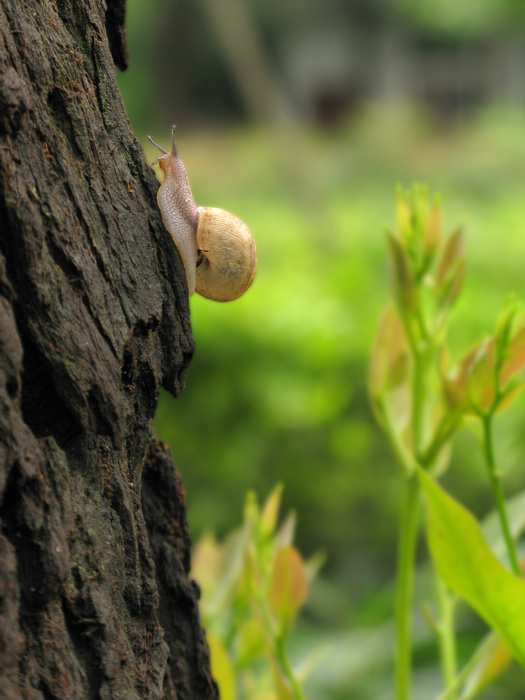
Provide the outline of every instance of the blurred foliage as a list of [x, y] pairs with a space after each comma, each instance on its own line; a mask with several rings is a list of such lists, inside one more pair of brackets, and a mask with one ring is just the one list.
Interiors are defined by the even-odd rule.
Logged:
[[[391, 222], [394, 182], [424, 181], [446, 198], [449, 223], [465, 222], [469, 241], [467, 276], [450, 341], [454, 360], [492, 329], [492, 321], [510, 291], [523, 297], [525, 242], [521, 181], [523, 177], [525, 115], [513, 110], [492, 110], [448, 133], [435, 132], [423, 115], [406, 110], [378, 112], [371, 108], [359, 123], [329, 134], [300, 128], [288, 133], [249, 129], [179, 133], [179, 146], [197, 203], [222, 206], [246, 220], [258, 243], [259, 273], [248, 295], [232, 304], [215, 304], [194, 295], [191, 304], [196, 353], [188, 372], [185, 393], [177, 400], [162, 394], [155, 423], [158, 436], [169, 443], [187, 486], [189, 519], [194, 538], [211, 529], [221, 536], [236, 526], [247, 489], [266, 494], [277, 480], [285, 483], [284, 507], [295, 507], [301, 516], [296, 545], [308, 556], [320, 548], [328, 552], [324, 574], [312, 585], [298, 646], [319, 642], [319, 624], [343, 635], [337, 642], [356, 662], [343, 662], [344, 672], [332, 657], [321, 684], [324, 697], [338, 697], [335, 679], [355, 690], [355, 698], [376, 698], [389, 691], [379, 675], [363, 689], [353, 685], [372, 661], [361, 658], [367, 648], [374, 649], [372, 667], [391, 675], [390, 619], [399, 487], [386, 441], [375, 425], [366, 392], [367, 359], [388, 287], [383, 227]], [[449, 491], [464, 494], [464, 503], [479, 516], [490, 508], [489, 488], [470, 435], [462, 434], [452, 456], [452, 467], [444, 481]], [[508, 494], [520, 488], [525, 444], [519, 425], [519, 409], [498, 418], [498, 446]], [[429, 687], [428, 636], [415, 634], [421, 645], [416, 657], [426, 670], [415, 673], [415, 698], [418, 686]], [[169, 140], [169, 131], [152, 135], [161, 144]], [[359, 636], [362, 625], [370, 631], [364, 639]]]
[[[399, 530], [395, 614], [396, 648], [395, 699], [408, 700], [412, 681], [413, 580], [415, 571], [421, 487], [425, 493], [428, 543], [436, 573], [436, 613], [427, 603], [425, 617], [436, 637], [442, 669], [444, 691], [439, 700], [458, 700], [458, 692], [467, 683], [471, 699], [509, 668], [510, 656], [495, 649], [493, 634], [481, 646], [464, 664], [458, 664], [455, 610], [459, 598], [465, 601], [498, 633], [515, 659], [525, 666], [523, 615], [520, 611], [525, 605], [525, 584], [521, 576], [514, 525], [507, 508], [498, 465], [499, 455], [494, 449], [493, 428], [495, 415], [512, 403], [522, 390], [525, 364], [525, 318], [517, 301], [508, 298], [499, 316], [494, 335], [477, 343], [452, 366], [447, 338], [455, 331], [450, 316], [459, 299], [465, 278], [466, 256], [466, 234], [461, 225], [445, 240], [443, 228], [443, 213], [439, 199], [431, 205], [426, 188], [418, 185], [410, 191], [397, 190], [397, 227], [386, 231], [392, 299], [385, 309], [373, 347], [369, 368], [369, 391], [376, 418], [388, 437], [404, 478]], [[459, 430], [470, 427], [479, 440], [505, 546], [505, 556], [501, 562], [489, 545], [477, 519], [435, 482], [449, 466], [452, 441]], [[473, 667], [476, 680], [471, 684]]]
[[191, 575], [200, 582], [202, 594], [200, 611], [210, 647], [212, 672], [223, 700], [305, 700], [302, 683], [316, 664], [315, 656], [301, 664], [300, 676], [288, 658], [287, 645], [293, 624], [306, 598], [310, 581], [316, 573], [321, 562], [318, 555], [306, 564], [293, 544], [296, 517], [292, 514], [277, 528], [282, 486], [276, 486], [261, 509], [253, 492], [248, 493], [245, 504], [243, 525], [220, 543], [211, 535], [204, 535], [194, 547]]
[[[497, 115], [502, 129], [488, 116], [443, 138], [428, 132], [416, 121], [371, 113], [357, 128], [329, 134], [301, 131], [286, 134], [250, 131], [179, 135], [179, 146], [197, 202], [229, 209], [249, 223], [258, 244], [260, 272], [247, 296], [231, 305], [213, 304], [196, 296], [191, 301], [196, 352], [187, 375], [187, 391], [176, 401], [167, 395], [161, 398], [156, 423], [157, 434], [171, 445], [187, 484], [190, 520], [195, 536], [211, 526], [222, 534], [234, 525], [238, 508], [224, 508], [224, 503], [241, 504], [248, 488], [264, 494], [279, 479], [286, 484], [285, 504], [307, 514], [298, 533], [300, 547], [308, 553], [321, 546], [330, 550], [328, 569], [350, 580], [352, 587], [366, 586], [372, 570], [387, 576], [393, 562], [392, 531], [396, 508], [396, 487], [385, 441], [373, 423], [365, 388], [366, 360], [388, 285], [382, 228], [391, 218], [393, 181], [424, 180], [446, 197], [448, 216], [468, 224], [470, 254], [466, 288], [458, 309], [452, 347], [457, 357], [488, 330], [508, 292], [523, 290], [524, 222], [520, 214], [522, 194], [517, 176], [523, 168], [522, 117]], [[457, 459], [464, 465], [450, 477], [458, 483], [473, 478], [469, 504], [481, 511], [488, 502], [467, 436], [459, 443]], [[509, 481], [518, 480], [519, 439], [512, 435], [516, 419], [502, 417], [503, 444]], [[382, 499], [377, 500], [377, 483], [382, 484]], [[347, 549], [353, 551], [354, 563], [348, 562]]]
[[[328, 556], [321, 575], [313, 581], [297, 633], [290, 641], [291, 658], [304, 658], [324, 640], [331, 650], [307, 685], [308, 697], [337, 700], [382, 700], [391, 699], [393, 581], [400, 486], [387, 441], [374, 422], [366, 390], [368, 357], [388, 288], [384, 227], [392, 224], [394, 186], [422, 181], [446, 200], [446, 229], [459, 222], [466, 226], [469, 252], [466, 279], [450, 340], [452, 363], [492, 330], [495, 317], [510, 292], [524, 299], [525, 220], [522, 203], [525, 168], [525, 112], [501, 105], [472, 114], [445, 130], [425, 113], [406, 105], [359, 105], [349, 122], [327, 132], [299, 125], [287, 131], [225, 126], [225, 119], [239, 119], [243, 109], [201, 3], [128, 0], [127, 19], [131, 69], [118, 77], [132, 123], [150, 162], [157, 157], [146, 141], [146, 133], [168, 148], [170, 124], [178, 123], [178, 146], [198, 204], [223, 207], [241, 217], [250, 226], [258, 246], [259, 272], [247, 296], [231, 304], [215, 304], [195, 295], [190, 301], [196, 352], [188, 370], [185, 393], [177, 400], [162, 393], [155, 421], [156, 434], [170, 445], [186, 486], [189, 519], [194, 541], [213, 530], [219, 539], [238, 526], [247, 490], [266, 495], [278, 481], [286, 484], [282, 504], [299, 512], [296, 546], [308, 557], [321, 548]], [[316, 0], [247, 0], [273, 65], [279, 66], [279, 53], [290, 39], [334, 23], [343, 28], [356, 21], [369, 28], [396, 24], [409, 41], [434, 37], [461, 47], [461, 42], [519, 36], [524, 10], [522, 0], [481, 0], [475, 2], [396, 0], [335, 0], [327, 4]], [[472, 435], [460, 434], [443, 485], [479, 517], [491, 508], [490, 490]], [[521, 418], [525, 401], [520, 396], [517, 408], [498, 418], [497, 448], [508, 494], [522, 489], [525, 446]], [[416, 626], [413, 698], [431, 698], [441, 685], [431, 630]], [[480, 623], [467, 613], [459, 613], [459, 660], [470, 658], [480, 636]], [[523, 697], [523, 676], [512, 671], [482, 700], [514, 700]], [[424, 564], [418, 570], [416, 606], [422, 604], [433, 584]]]
[[[447, 225], [460, 221], [467, 226], [469, 246], [466, 286], [457, 310], [451, 345], [454, 359], [491, 330], [493, 319], [510, 291], [524, 298], [525, 226], [522, 185], [525, 168], [525, 113], [509, 107], [490, 108], [447, 131], [440, 131], [425, 114], [402, 105], [385, 110], [370, 105], [350, 124], [325, 132], [300, 126], [287, 132], [244, 127], [191, 130], [179, 122], [178, 144], [197, 203], [229, 209], [249, 224], [258, 245], [259, 273], [248, 295], [232, 304], [218, 305], [196, 296], [190, 300], [196, 352], [188, 371], [185, 392], [177, 401], [163, 393], [154, 425], [159, 437], [169, 443], [186, 485], [189, 520], [194, 539], [212, 529], [220, 537], [237, 525], [247, 490], [265, 495], [277, 481], [285, 483], [284, 508], [294, 507], [301, 516], [296, 545], [308, 556], [320, 548], [327, 552], [327, 565], [311, 588], [298, 646], [319, 638], [319, 625], [341, 632], [337, 640], [340, 660], [333, 656], [323, 665], [323, 698], [339, 697], [337, 687], [351, 688], [355, 700], [388, 697], [391, 656], [390, 618], [399, 486], [386, 441], [374, 422], [366, 391], [366, 363], [388, 287], [383, 230], [392, 220], [395, 183], [425, 182], [447, 200]], [[167, 147], [176, 94], [188, 88], [204, 95], [202, 82], [189, 87], [170, 80], [170, 65], [157, 70], [159, 58], [137, 29], [142, 25], [151, 34], [162, 24], [159, 47], [181, 31], [181, 22], [163, 22], [162, 3], [133, 3], [136, 23], [130, 26], [131, 70], [119, 78], [133, 125], [151, 162], [156, 156], [145, 141], [146, 132]], [[464, 503], [479, 516], [490, 508], [489, 490], [470, 435], [460, 435], [445, 482], [449, 491], [465, 494]], [[519, 490], [525, 445], [518, 408], [499, 419], [498, 446], [508, 493]], [[429, 697], [431, 657], [423, 633], [421, 644], [417, 659], [423, 664], [415, 679], [414, 697]], [[487, 695], [487, 700], [520, 697], [520, 683], [509, 677], [509, 694]], [[364, 669], [387, 668], [388, 675], [375, 674], [362, 689], [358, 681]], [[174, 97], [167, 108], [158, 98], [168, 87]], [[175, 2], [177, 12], [199, 12]], [[151, 128], [165, 119], [165, 132]]]

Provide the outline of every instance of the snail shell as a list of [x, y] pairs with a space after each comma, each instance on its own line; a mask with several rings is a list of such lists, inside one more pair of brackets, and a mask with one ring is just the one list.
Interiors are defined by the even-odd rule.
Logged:
[[257, 256], [255, 242], [248, 227], [239, 219], [229, 212], [213, 207], [198, 207], [198, 217], [197, 239], [200, 251], [197, 267], [195, 290], [203, 296], [216, 301], [231, 301], [243, 295], [253, 282], [257, 269]]
[[257, 260], [255, 244], [250, 231], [244, 223], [232, 214], [221, 209], [209, 207], [197, 207], [194, 201], [185, 168], [178, 155], [175, 140], [175, 127], [172, 127], [172, 150], [171, 154], [148, 137], [149, 141], [164, 154], [156, 161], [164, 173], [164, 180], [158, 191], [157, 200], [164, 224], [169, 232], [183, 262], [190, 296], [196, 291], [206, 298], [218, 301], [229, 301], [240, 297], [252, 284], [257, 268]]

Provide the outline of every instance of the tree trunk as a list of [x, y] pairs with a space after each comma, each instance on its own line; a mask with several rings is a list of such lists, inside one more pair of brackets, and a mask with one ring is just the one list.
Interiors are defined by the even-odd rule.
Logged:
[[181, 481], [167, 449], [153, 438], [151, 424], [161, 386], [179, 395], [193, 350], [185, 276], [180, 258], [161, 222], [155, 199], [157, 182], [131, 129], [115, 80], [114, 65], [125, 68], [124, 2], [93, 0], [0, 0], [0, 698], [175, 698], [179, 700], [219, 698], [210, 674], [208, 649], [198, 620], [198, 587], [188, 579], [190, 543]]

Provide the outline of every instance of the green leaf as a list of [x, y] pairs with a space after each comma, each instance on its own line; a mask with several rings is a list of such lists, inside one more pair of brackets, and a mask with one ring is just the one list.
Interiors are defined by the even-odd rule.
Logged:
[[397, 193], [396, 201], [397, 223], [397, 229], [400, 239], [406, 244], [410, 244], [413, 232], [412, 209], [408, 200], [410, 193], [405, 193], [400, 189]]
[[[414, 243], [413, 252], [418, 252], [424, 240], [425, 233], [429, 217], [429, 209], [428, 188], [424, 185], [419, 185], [415, 184], [412, 189], [411, 203], [412, 213], [412, 236]], [[419, 260], [419, 255], [416, 255], [415, 260]]]
[[463, 356], [452, 372], [448, 370], [448, 356], [444, 353], [440, 365], [440, 374], [444, 398], [449, 410], [457, 412], [468, 412], [477, 416], [479, 411], [485, 411], [489, 409], [494, 401], [495, 395], [494, 339], [490, 338], [479, 343]]
[[252, 617], [245, 621], [240, 628], [237, 640], [236, 647], [237, 651], [236, 656], [236, 661], [239, 667], [253, 663], [265, 655], [266, 648], [265, 631], [262, 623], [257, 617]]
[[220, 640], [215, 635], [208, 633], [207, 636], [208, 645], [210, 649], [211, 672], [219, 688], [221, 700], [235, 700], [236, 696], [235, 687], [235, 677], [233, 665], [226, 649]]
[[494, 403], [496, 391], [495, 380], [495, 357], [494, 338], [484, 341], [474, 356], [468, 370], [468, 383], [469, 395], [471, 402], [475, 409], [483, 411], [488, 411]]
[[259, 521], [260, 517], [260, 509], [257, 500], [256, 494], [252, 491], [248, 491], [246, 495], [244, 510], [244, 523], [245, 527], [254, 528]]
[[371, 355], [368, 378], [368, 387], [372, 405], [380, 422], [382, 419], [383, 404], [386, 398], [386, 394], [408, 382], [410, 375], [410, 357], [405, 332], [398, 312], [394, 305], [388, 305], [382, 317]]
[[440, 359], [439, 368], [439, 373], [442, 385], [443, 397], [448, 410], [455, 413], [462, 413], [467, 409], [469, 401], [468, 392], [468, 368], [476, 351], [472, 351], [460, 361], [459, 365], [451, 372], [449, 368], [450, 363], [448, 349], [444, 348]]
[[[219, 575], [210, 597], [205, 597], [201, 603], [205, 604], [203, 611], [208, 619], [214, 620], [229, 605], [232, 598], [240, 595], [239, 583], [242, 579], [242, 575], [244, 563], [244, 552], [246, 545], [246, 539], [249, 534], [245, 528], [241, 530], [233, 531], [221, 546], [221, 558], [218, 573]], [[195, 577], [199, 583], [199, 578]]]
[[424, 248], [425, 258], [430, 261], [432, 260], [442, 244], [442, 210], [441, 205], [438, 201], [433, 208], [428, 217], [424, 238]]
[[416, 309], [418, 301], [418, 291], [416, 277], [410, 259], [401, 241], [391, 233], [388, 233], [389, 254], [392, 280], [393, 292], [394, 297], [400, 309], [404, 312], [412, 312]]
[[465, 278], [466, 268], [466, 260], [459, 260], [454, 271], [443, 286], [439, 299], [442, 312], [443, 311], [447, 311], [453, 307], [461, 292]]
[[427, 525], [429, 546], [437, 572], [448, 586], [476, 610], [507, 644], [514, 657], [525, 667], [525, 581], [507, 570], [489, 548], [479, 524], [471, 513], [454, 500], [425, 473], [419, 469], [418, 475], [427, 500]]
[[520, 304], [511, 296], [506, 302], [503, 309], [500, 314], [496, 324], [495, 337], [497, 352], [497, 357], [502, 357], [506, 350], [510, 340], [515, 319], [520, 309]]
[[273, 534], [276, 526], [283, 488], [283, 484], [278, 484], [269, 495], [263, 508], [260, 524], [262, 532], [269, 535]]
[[466, 247], [466, 234], [463, 227], [458, 227], [450, 237], [447, 242], [438, 267], [436, 278], [436, 285], [439, 290], [444, 289], [455, 273], [460, 262], [465, 261]]
[[296, 513], [290, 512], [280, 527], [276, 535], [275, 542], [275, 546], [277, 550], [292, 544], [295, 532], [296, 520]]
[[327, 557], [326, 553], [323, 551], [316, 551], [304, 564], [305, 570], [309, 584], [316, 577], [318, 573], [324, 565], [326, 561]]
[[280, 550], [275, 559], [268, 594], [268, 602], [280, 625], [281, 630], [286, 630], [290, 628], [299, 610], [305, 601], [308, 589], [308, 579], [306, 569], [300, 553], [291, 545]]
[[525, 368], [525, 327], [522, 326], [507, 346], [505, 353], [505, 358], [502, 367], [500, 380], [502, 388], [506, 386], [514, 376]]

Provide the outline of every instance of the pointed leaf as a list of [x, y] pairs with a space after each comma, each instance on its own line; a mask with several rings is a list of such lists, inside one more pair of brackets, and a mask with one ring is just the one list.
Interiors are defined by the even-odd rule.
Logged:
[[468, 370], [479, 347], [480, 346], [476, 346], [463, 357], [456, 368], [451, 373], [449, 370], [449, 362], [448, 351], [443, 352], [439, 369], [441, 377], [444, 398], [448, 408], [454, 411], [463, 411], [467, 408], [469, 403], [468, 386]]
[[423, 242], [429, 216], [428, 188], [424, 185], [415, 185], [412, 190], [412, 225], [413, 235], [417, 243], [417, 248]]
[[249, 490], [246, 495], [245, 501], [244, 512], [244, 521], [245, 527], [253, 529], [259, 521], [260, 515], [260, 510], [255, 492]]
[[224, 608], [229, 602], [234, 595], [238, 595], [237, 591], [241, 580], [245, 559], [244, 555], [248, 533], [244, 527], [242, 530], [233, 531], [227, 538], [221, 548], [222, 553], [219, 578], [215, 586], [211, 599], [205, 599], [207, 603], [205, 610], [210, 617], [214, 617], [221, 613]]
[[368, 386], [372, 404], [376, 410], [382, 403], [386, 394], [407, 381], [410, 373], [410, 357], [404, 329], [398, 312], [393, 305], [388, 305], [382, 317], [374, 345], [372, 349], [368, 377]]
[[439, 299], [442, 311], [445, 311], [453, 307], [461, 292], [465, 278], [466, 268], [466, 260], [459, 260], [454, 271], [444, 284], [440, 294]]
[[473, 515], [452, 498], [421, 469], [418, 473], [427, 503], [427, 526], [429, 546], [438, 574], [449, 587], [473, 607], [502, 638], [518, 661], [525, 666], [525, 581], [512, 573], [497, 559], [487, 544], [480, 526]]
[[432, 259], [441, 246], [442, 240], [442, 211], [440, 203], [437, 203], [433, 208], [428, 218], [425, 232], [424, 243], [424, 247], [425, 257], [430, 260]]
[[326, 553], [322, 551], [316, 551], [304, 564], [307, 577], [309, 584], [316, 577], [318, 573], [324, 565], [326, 561], [327, 557]]
[[276, 526], [283, 488], [283, 484], [278, 484], [269, 495], [263, 509], [261, 517], [261, 529], [264, 534], [271, 535], [274, 531]]
[[212, 675], [219, 688], [221, 700], [235, 700], [236, 696], [235, 687], [235, 677], [233, 664], [223, 644], [216, 635], [208, 633], [207, 638], [210, 654], [211, 669]]
[[525, 326], [522, 326], [508, 345], [505, 354], [505, 359], [503, 363], [500, 377], [501, 383], [501, 387], [504, 388], [514, 376], [525, 368]]
[[243, 623], [239, 631], [236, 649], [236, 663], [241, 666], [250, 664], [264, 656], [266, 651], [266, 644], [265, 631], [261, 621], [257, 617], [252, 617]]
[[506, 302], [500, 314], [496, 324], [495, 337], [496, 345], [498, 352], [498, 356], [502, 356], [506, 350], [512, 334], [512, 330], [516, 316], [520, 308], [520, 304], [511, 296]]
[[296, 520], [296, 516], [295, 512], [291, 512], [286, 518], [279, 529], [275, 542], [276, 550], [279, 550], [286, 546], [290, 546], [292, 544], [295, 532]]
[[521, 383], [515, 380], [505, 388], [504, 397], [498, 401], [496, 413], [500, 413], [513, 403], [520, 393], [523, 387], [523, 383]]
[[296, 548], [289, 546], [280, 550], [275, 559], [268, 592], [268, 602], [279, 623], [282, 630], [286, 630], [290, 628], [299, 610], [306, 599], [308, 587], [308, 580], [305, 566], [301, 556]]
[[389, 233], [388, 237], [390, 266], [394, 297], [400, 309], [406, 312], [414, 311], [417, 306], [418, 292], [416, 278], [409, 258], [407, 252], [398, 238]]
[[407, 199], [410, 195], [405, 193], [400, 189], [397, 193], [396, 201], [397, 219], [397, 228], [400, 239], [408, 243], [412, 236], [412, 210]]
[[457, 267], [459, 262], [465, 259], [466, 249], [466, 234], [463, 227], [458, 227], [448, 240], [439, 264], [436, 276], [436, 282], [438, 289], [443, 289], [444, 285], [453, 275]]
[[474, 356], [468, 370], [468, 382], [469, 396], [472, 404], [476, 409], [480, 409], [486, 411], [491, 407], [494, 401], [496, 392], [495, 379], [495, 355], [494, 340], [491, 338], [483, 343]]

